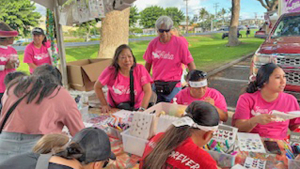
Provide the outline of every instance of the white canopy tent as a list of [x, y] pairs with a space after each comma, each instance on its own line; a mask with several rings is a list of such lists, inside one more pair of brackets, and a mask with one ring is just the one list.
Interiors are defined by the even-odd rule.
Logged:
[[[63, 4], [69, 0], [31, 0], [53, 11], [54, 13], [54, 18], [55, 20], [57, 44], [59, 51], [58, 56], [59, 54], [60, 61], [61, 71], [63, 79], [63, 84], [65, 88], [68, 88], [67, 67], [66, 69], [66, 60], [65, 55], [66, 57], [65, 51], [63, 37], [62, 26], [59, 22], [60, 13], [60, 9]], [[106, 12], [108, 12], [111, 10], [122, 10], [126, 8], [130, 7], [135, 0], [103, 0], [106, 5]]]

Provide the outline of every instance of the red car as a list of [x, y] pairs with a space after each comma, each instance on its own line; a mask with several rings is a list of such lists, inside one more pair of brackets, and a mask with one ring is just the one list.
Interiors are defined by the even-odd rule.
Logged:
[[251, 78], [255, 77], [258, 70], [261, 65], [271, 62], [275, 63], [281, 66], [285, 72], [287, 76], [287, 81], [286, 92], [293, 94], [300, 102], [300, 12], [296, 13], [292, 13], [284, 14], [279, 18], [271, 31], [269, 35], [253, 56], [250, 70]]

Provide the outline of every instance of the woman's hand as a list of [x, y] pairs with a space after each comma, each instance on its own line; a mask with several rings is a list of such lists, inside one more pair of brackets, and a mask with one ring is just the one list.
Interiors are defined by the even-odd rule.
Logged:
[[206, 97], [204, 100], [204, 101], [209, 103], [214, 106], [215, 102], [214, 99], [213, 99], [210, 97]]
[[101, 106], [101, 112], [104, 113], [109, 113], [111, 111], [111, 107], [108, 105], [103, 105], [105, 106]]
[[268, 114], [263, 114], [253, 117], [253, 121], [256, 123], [263, 125], [265, 125], [271, 122], [273, 122], [273, 118], [275, 118], [275, 116]]

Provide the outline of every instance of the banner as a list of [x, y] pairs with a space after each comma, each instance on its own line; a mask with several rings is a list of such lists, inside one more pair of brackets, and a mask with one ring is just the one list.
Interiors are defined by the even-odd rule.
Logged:
[[281, 0], [281, 14], [295, 12], [299, 12], [300, 10], [300, 0]]

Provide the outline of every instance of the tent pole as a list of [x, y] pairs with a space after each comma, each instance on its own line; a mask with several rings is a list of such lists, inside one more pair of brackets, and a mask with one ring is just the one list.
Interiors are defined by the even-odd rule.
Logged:
[[60, 11], [59, 10], [58, 0], [53, 0], [55, 5], [54, 6], [54, 16], [56, 28], [56, 35], [57, 45], [59, 50], [58, 54], [60, 59], [60, 68], [62, 75], [63, 86], [67, 89], [69, 89], [68, 82], [67, 74], [66, 61], [66, 57], [64, 44], [63, 37], [62, 26], [59, 22]]

